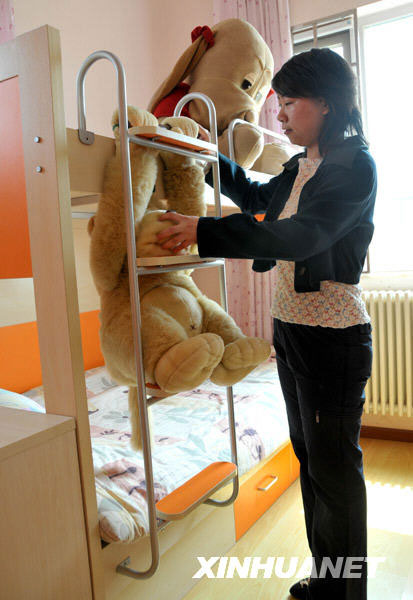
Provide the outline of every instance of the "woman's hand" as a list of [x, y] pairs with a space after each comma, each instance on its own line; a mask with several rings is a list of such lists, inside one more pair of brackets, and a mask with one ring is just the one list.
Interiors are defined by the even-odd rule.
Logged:
[[[177, 224], [167, 228], [157, 234], [158, 243], [160, 244], [162, 248], [169, 249], [175, 254], [181, 250], [197, 243], [197, 228], [199, 217], [183, 215], [175, 212], [166, 212], [159, 217], [159, 221], [168, 220]], [[165, 241], [163, 241], [167, 238], [172, 238]]]

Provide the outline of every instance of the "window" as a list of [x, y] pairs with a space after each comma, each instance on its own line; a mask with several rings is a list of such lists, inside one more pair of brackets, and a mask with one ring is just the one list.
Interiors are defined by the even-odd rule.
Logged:
[[337, 52], [351, 64], [356, 64], [356, 57], [352, 57], [351, 45], [354, 34], [353, 18], [353, 14], [342, 17], [331, 17], [332, 21], [314, 23], [309, 25], [297, 27], [293, 28], [293, 53], [297, 54], [301, 52], [309, 50], [314, 47], [324, 48], [326, 47]]
[[409, 3], [380, 13], [360, 15], [359, 21], [363, 119], [371, 153], [376, 161], [378, 173], [378, 191], [375, 210], [375, 232], [370, 248], [371, 271], [413, 271], [413, 255], [411, 237], [413, 218], [413, 191], [408, 172], [412, 169], [410, 148], [413, 134], [413, 118], [411, 104], [413, 93], [411, 62], [413, 54], [413, 4]]
[[294, 54], [316, 47], [327, 47], [337, 52], [349, 62], [358, 77], [359, 85], [359, 104], [362, 110], [364, 130], [370, 145], [370, 150], [376, 162], [378, 174], [378, 190], [374, 217], [375, 231], [367, 256], [363, 272], [413, 271], [413, 256], [411, 240], [411, 229], [413, 221], [413, 188], [408, 180], [411, 160], [409, 148], [413, 134], [413, 112], [410, 105], [413, 94], [413, 79], [411, 73], [411, 59], [413, 55], [413, 3], [402, 0], [380, 0], [346, 13], [292, 28], [293, 48]]

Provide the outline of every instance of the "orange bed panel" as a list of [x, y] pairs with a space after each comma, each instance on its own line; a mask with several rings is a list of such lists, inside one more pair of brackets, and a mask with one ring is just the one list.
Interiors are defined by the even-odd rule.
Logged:
[[[0, 327], [0, 388], [20, 393], [41, 385], [42, 381], [41, 365], [36, 322]], [[99, 311], [80, 313], [80, 320], [85, 371], [104, 364], [104, 360], [101, 352], [98, 332], [100, 325], [98, 317]]]
[[104, 358], [101, 351], [99, 335], [100, 324], [99, 317], [99, 310], [80, 313], [80, 320], [84, 366], [85, 370], [91, 369], [100, 366], [104, 365]]
[[0, 258], [0, 278], [15, 278], [32, 277], [32, 272], [28, 221], [26, 197], [24, 163], [21, 116], [18, 77], [14, 77], [0, 82]]
[[256, 220], [261, 221], [263, 221], [265, 217], [265, 214], [256, 214], [258, 215], [254, 215], [256, 219]]

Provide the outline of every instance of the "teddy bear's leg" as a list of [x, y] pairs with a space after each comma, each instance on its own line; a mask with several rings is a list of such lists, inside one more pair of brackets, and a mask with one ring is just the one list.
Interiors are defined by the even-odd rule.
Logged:
[[[202, 311], [196, 301], [186, 309], [184, 322], [180, 322], [170, 311], [176, 309], [174, 302], [174, 296], [167, 296], [168, 286], [164, 288], [157, 288], [145, 296], [141, 304], [141, 319], [145, 326], [142, 329], [142, 336], [145, 376], [145, 382], [159, 385], [162, 390], [169, 393], [173, 393], [192, 389], [208, 378], [210, 374], [221, 359], [224, 349], [224, 345], [219, 335], [201, 333]], [[155, 306], [157, 291], [162, 298], [166, 293], [166, 299], [163, 306]], [[131, 361], [130, 370], [134, 367]]]
[[218, 385], [223, 385], [227, 386], [232, 385], [241, 380], [261, 363], [265, 361], [270, 356], [271, 348], [269, 343], [263, 339], [251, 337], [244, 337], [226, 346], [222, 359], [210, 376], [210, 380]]
[[[122, 190], [122, 172], [119, 153], [118, 144], [116, 154], [106, 166], [102, 197], [99, 202], [96, 215], [89, 223], [88, 231], [91, 236], [90, 255], [90, 266], [95, 283], [98, 288], [108, 291], [112, 290], [116, 287], [125, 259], [126, 249], [125, 211]], [[143, 216], [151, 196], [157, 173], [156, 153], [152, 150], [135, 145], [130, 143], [130, 153], [132, 173], [132, 185], [135, 220], [139, 221]], [[135, 109], [128, 107], [128, 118], [133, 120], [133, 125], [157, 124], [157, 119], [146, 111]]]
[[202, 216], [206, 216], [206, 205], [204, 197], [205, 187], [205, 178], [203, 170], [200, 166], [195, 164], [184, 168], [167, 170], [164, 173], [164, 187], [168, 201], [168, 208], [185, 215]]
[[203, 329], [221, 336], [226, 346], [221, 360], [210, 376], [211, 381], [219, 385], [232, 385], [243, 378], [257, 366], [269, 357], [271, 350], [269, 342], [260, 338], [245, 336], [230, 316], [215, 302], [202, 295], [198, 300], [203, 309], [204, 315]]
[[[163, 174], [163, 184], [166, 197], [168, 201], [168, 208], [185, 215], [206, 216], [206, 206], [204, 198], [204, 194], [205, 186], [203, 169], [191, 158], [179, 155], [164, 152], [160, 152], [160, 156], [165, 166]], [[174, 132], [196, 138], [199, 130], [198, 125], [195, 121], [186, 117], [167, 117], [162, 120], [162, 124], [168, 126]]]
[[221, 338], [217, 335], [209, 333], [204, 333], [187, 339], [177, 344], [168, 350], [161, 358], [158, 362], [155, 368], [155, 379], [159, 386], [164, 390], [170, 393], [175, 393], [193, 389], [198, 386], [210, 376], [216, 366], [220, 362], [224, 349], [224, 345]]

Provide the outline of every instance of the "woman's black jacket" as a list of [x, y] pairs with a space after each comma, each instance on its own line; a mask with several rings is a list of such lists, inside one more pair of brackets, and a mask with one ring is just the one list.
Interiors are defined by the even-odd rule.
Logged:
[[[319, 291], [321, 280], [331, 280], [351, 284], [359, 282], [369, 244], [374, 230], [373, 215], [377, 186], [377, 175], [375, 163], [366, 146], [357, 135], [346, 138], [327, 153], [314, 175], [305, 183], [300, 194], [297, 213], [288, 218], [276, 220], [290, 195], [298, 170], [298, 158], [306, 156], [306, 152], [295, 155], [285, 164], [283, 172], [265, 184], [250, 181], [242, 168], [220, 153], [219, 160], [221, 189], [243, 212], [222, 218], [200, 217], [197, 229], [198, 249], [201, 257], [218, 257], [254, 259], [253, 271], [266, 271], [275, 266], [277, 259], [295, 261], [294, 287], [296, 292]], [[257, 221], [253, 215], [265, 213], [265, 221]], [[205, 178], [208, 184], [212, 185], [212, 168]]]

